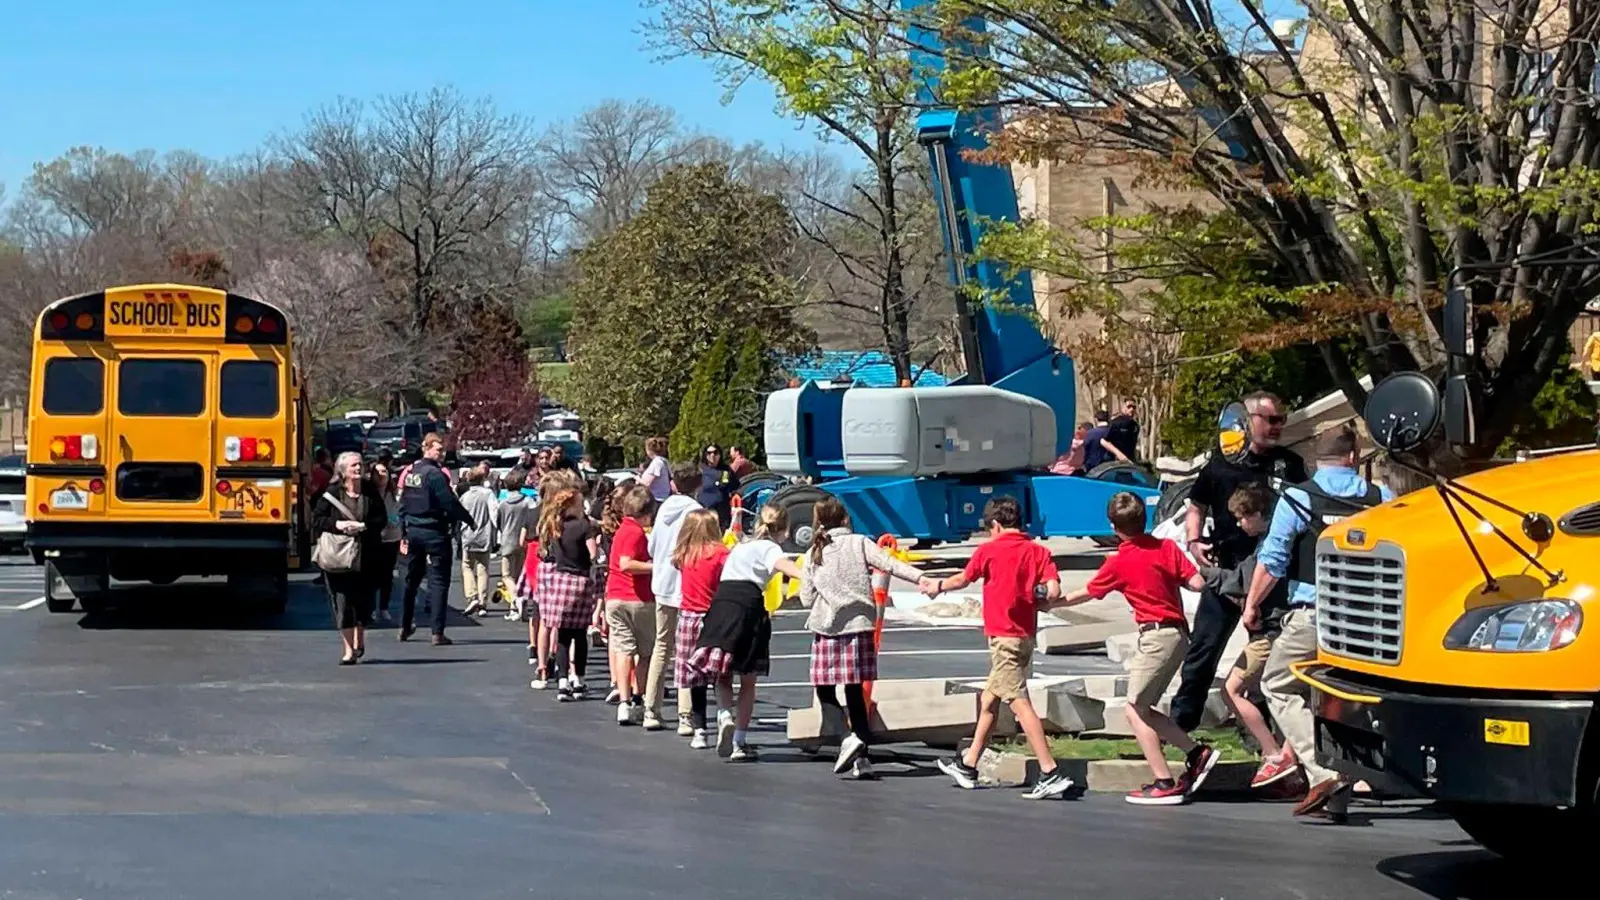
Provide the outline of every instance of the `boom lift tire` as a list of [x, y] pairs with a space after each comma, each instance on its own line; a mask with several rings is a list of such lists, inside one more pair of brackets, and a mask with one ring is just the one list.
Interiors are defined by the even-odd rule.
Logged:
[[[1146, 467], [1136, 463], [1113, 460], [1100, 464], [1085, 474], [1090, 479], [1148, 488], [1160, 488], [1158, 477]], [[1114, 548], [1121, 542], [1113, 535], [1092, 538], [1094, 542], [1101, 547]]]
[[810, 548], [812, 533], [813, 507], [831, 494], [819, 488], [809, 484], [792, 484], [777, 491], [768, 501], [784, 510], [788, 518], [789, 535], [779, 544], [786, 553], [800, 553]]
[[1193, 476], [1171, 484], [1164, 489], [1157, 507], [1157, 522], [1164, 522], [1174, 517], [1183, 511], [1197, 479]]

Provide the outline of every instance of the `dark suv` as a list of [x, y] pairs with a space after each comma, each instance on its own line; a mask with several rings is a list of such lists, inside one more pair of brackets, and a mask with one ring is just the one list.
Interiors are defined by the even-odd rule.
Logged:
[[447, 429], [440, 422], [424, 418], [404, 418], [379, 421], [368, 430], [365, 437], [364, 456], [368, 459], [376, 459], [386, 450], [398, 464], [410, 463], [419, 458], [422, 438], [428, 434], [438, 432], [446, 441], [446, 459], [454, 456], [454, 448]]

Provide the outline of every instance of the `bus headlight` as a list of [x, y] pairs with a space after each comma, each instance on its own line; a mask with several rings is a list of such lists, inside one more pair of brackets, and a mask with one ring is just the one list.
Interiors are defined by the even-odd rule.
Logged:
[[1582, 628], [1583, 616], [1579, 603], [1564, 599], [1543, 598], [1535, 600], [1470, 610], [1461, 616], [1448, 631], [1444, 641], [1445, 649], [1499, 652], [1538, 652], [1560, 649], [1574, 642]]

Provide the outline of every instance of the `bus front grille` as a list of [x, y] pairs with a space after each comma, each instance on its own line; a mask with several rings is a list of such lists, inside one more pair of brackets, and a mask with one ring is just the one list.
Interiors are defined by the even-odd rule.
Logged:
[[1351, 552], [1340, 550], [1329, 540], [1319, 545], [1316, 564], [1317, 628], [1320, 648], [1329, 653], [1348, 658], [1390, 665], [1399, 664], [1402, 650], [1405, 597], [1405, 560], [1403, 551], [1395, 545], [1380, 541], [1371, 551]]

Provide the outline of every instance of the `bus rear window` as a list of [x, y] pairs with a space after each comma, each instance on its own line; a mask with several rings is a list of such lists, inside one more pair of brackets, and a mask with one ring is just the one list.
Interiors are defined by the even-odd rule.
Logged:
[[221, 366], [219, 410], [223, 416], [235, 418], [271, 418], [277, 415], [279, 408], [279, 367], [275, 362], [261, 361], [228, 361]]
[[45, 413], [53, 415], [93, 415], [101, 412], [104, 405], [104, 377], [102, 360], [91, 357], [61, 357], [48, 360], [44, 370], [42, 394], [42, 408]]
[[139, 358], [123, 360], [118, 367], [118, 409], [121, 414], [132, 416], [197, 416], [205, 409], [205, 366], [202, 361], [193, 359], [161, 359]]

